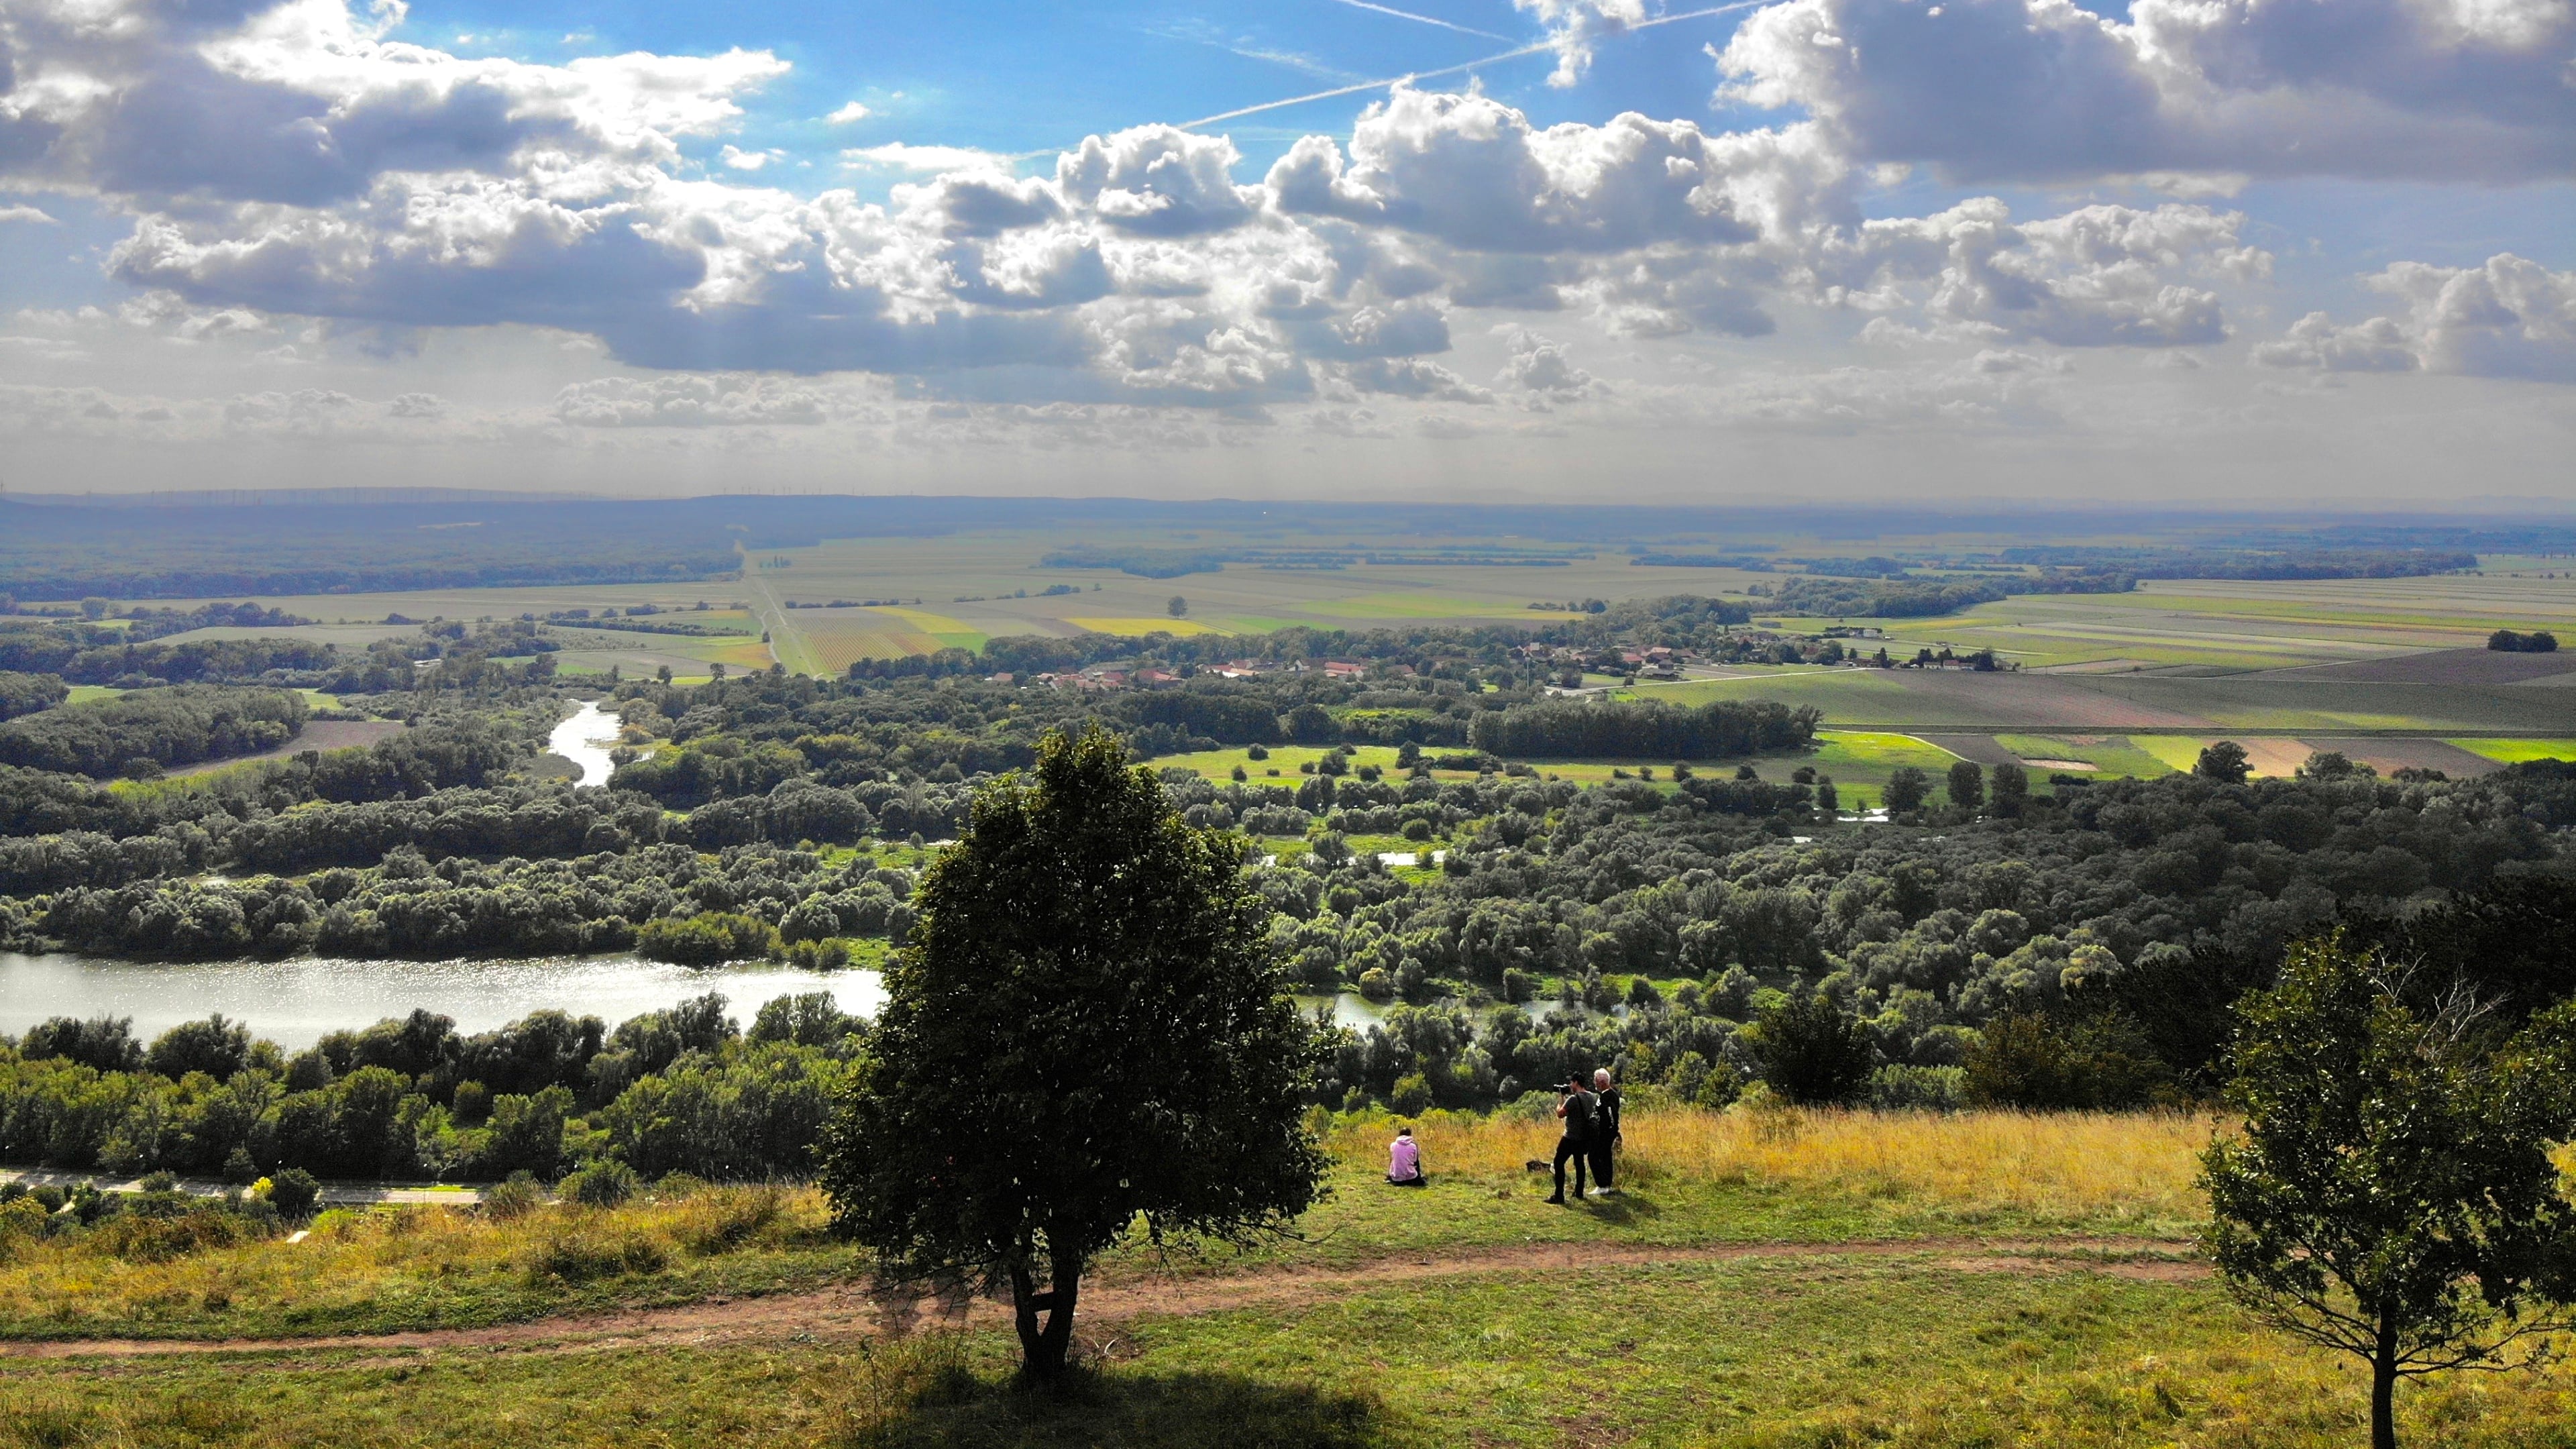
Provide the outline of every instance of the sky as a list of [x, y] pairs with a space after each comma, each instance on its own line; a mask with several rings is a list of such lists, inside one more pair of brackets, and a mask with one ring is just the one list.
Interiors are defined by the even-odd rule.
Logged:
[[552, 0], [0, 0], [0, 486], [17, 493], [393, 485], [649, 494], [833, 491], [1600, 502], [1958, 501], [2561, 512], [2576, 493], [2576, 0], [1749, 0], [1269, 0], [1265, 3], [556, 3]]

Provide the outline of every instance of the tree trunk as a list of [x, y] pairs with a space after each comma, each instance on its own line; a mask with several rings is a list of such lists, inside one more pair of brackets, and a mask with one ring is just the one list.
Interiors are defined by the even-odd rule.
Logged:
[[2397, 1376], [2397, 1335], [2393, 1322], [2382, 1321], [2372, 1362], [2371, 1432], [2373, 1449], [2398, 1449], [2394, 1423], [2393, 1402]]
[[1014, 1294], [1015, 1324], [1023, 1351], [1023, 1377], [1041, 1382], [1060, 1378], [1066, 1367], [1083, 1264], [1079, 1260], [1059, 1259], [1054, 1263], [1052, 1286], [1040, 1292], [1034, 1276], [1025, 1264], [1014, 1263], [1011, 1272]]

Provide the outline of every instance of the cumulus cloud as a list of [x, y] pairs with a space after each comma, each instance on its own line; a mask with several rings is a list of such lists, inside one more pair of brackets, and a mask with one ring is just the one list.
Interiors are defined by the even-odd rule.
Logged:
[[1558, 58], [1548, 84], [1562, 89], [1577, 84], [1592, 64], [1594, 46], [1643, 22], [1648, 17], [1642, 0], [1513, 0], [1515, 9], [1534, 13], [1546, 30], [1548, 42]]
[[851, 100], [822, 118], [827, 124], [840, 125], [852, 124], [867, 117], [872, 113], [870, 108], [860, 101]]
[[2565, 177], [2576, 164], [2576, 86], [2569, 83], [2576, 17], [2566, 0], [2132, 0], [2125, 22], [2064, 0], [1791, 0], [1754, 13], [1718, 55], [1725, 99], [1805, 111], [1857, 160], [1931, 163], [1957, 178], [2054, 180], [2162, 173], [2510, 180]]
[[1395, 227], [1469, 250], [1524, 253], [1620, 251], [1658, 243], [1725, 244], [1781, 235], [1844, 205], [1836, 190], [1846, 171], [1809, 128], [1709, 136], [1690, 121], [1659, 122], [1628, 112], [1599, 127], [1572, 123], [1536, 129], [1523, 113], [1483, 95], [1423, 92], [1399, 87], [1388, 101], [1368, 108], [1354, 128], [1348, 157], [1329, 137], [1303, 137], [1269, 172], [1266, 184], [1281, 212]]
[[2085, 206], [2058, 217], [2016, 223], [2002, 202], [1983, 197], [1927, 217], [1872, 220], [1818, 254], [1825, 295], [1846, 305], [1877, 311], [1904, 303], [1912, 286], [1929, 287], [1920, 307], [1930, 321], [1963, 337], [2039, 340], [2063, 346], [2182, 346], [2218, 341], [2228, 333], [2218, 295], [2185, 279], [2268, 275], [2270, 256], [2240, 242], [2244, 216], [2174, 202], [2148, 210], [2112, 205]]
[[715, 132], [741, 115], [739, 100], [786, 70], [773, 55], [735, 50], [711, 57], [613, 56], [547, 67], [498, 58], [470, 59], [387, 38], [400, 6], [363, 21], [341, 0], [303, 0], [181, 8], [124, 0], [28, 0], [9, 11], [9, 60], [0, 70], [0, 183], [93, 185], [137, 196], [320, 205], [362, 195], [386, 172], [409, 170], [510, 175], [536, 164], [557, 170], [587, 162], [667, 163], [678, 159], [678, 138]]
[[2279, 339], [2254, 348], [2254, 360], [2267, 366], [2332, 371], [2420, 371], [2576, 383], [2576, 272], [2554, 272], [2510, 253], [2494, 256], [2481, 266], [2461, 268], [2403, 261], [2366, 280], [2367, 285], [2404, 303], [2403, 319], [2377, 315], [2354, 325], [2337, 325], [2323, 311], [2305, 315]]
[[1512, 345], [1512, 356], [1496, 378], [1499, 383], [1526, 391], [1567, 396], [1581, 395], [1596, 386], [1591, 374], [1574, 365], [1565, 346], [1525, 329], [1511, 328], [1506, 330]]
[[36, 206], [19, 204], [15, 205], [0, 206], [0, 223], [16, 222], [51, 225], [57, 223], [55, 218]]
[[1056, 183], [1068, 200], [1095, 212], [1111, 227], [1140, 236], [1183, 237], [1229, 229], [1250, 220], [1262, 196], [1260, 188], [1236, 186], [1230, 169], [1241, 157], [1227, 138], [1202, 136], [1167, 126], [1146, 126], [1105, 137], [1088, 137], [1077, 150], [1059, 157]]

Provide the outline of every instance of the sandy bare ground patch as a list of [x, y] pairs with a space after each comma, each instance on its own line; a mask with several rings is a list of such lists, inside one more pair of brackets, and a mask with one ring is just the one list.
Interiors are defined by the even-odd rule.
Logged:
[[[1830, 1243], [1756, 1243], [1679, 1247], [1594, 1243], [1537, 1244], [1449, 1254], [1405, 1254], [1354, 1267], [1280, 1270], [1220, 1277], [1148, 1277], [1086, 1286], [1079, 1309], [1088, 1330], [1139, 1318], [1214, 1313], [1258, 1306], [1294, 1305], [1382, 1285], [1421, 1284], [1468, 1276], [1622, 1268], [1646, 1269], [1753, 1260], [1918, 1260], [1943, 1270], [2000, 1273], [2092, 1272], [2147, 1281], [2186, 1281], [2206, 1276], [2207, 1268], [2179, 1241], [2137, 1238], [2076, 1238], [2033, 1242], [1944, 1238]], [[204, 1340], [104, 1339], [0, 1343], [0, 1361], [278, 1353], [593, 1352], [665, 1345], [702, 1346], [768, 1340], [842, 1338], [902, 1332], [928, 1324], [998, 1325], [1009, 1321], [1008, 1305], [998, 1300], [942, 1301], [855, 1283], [820, 1291], [465, 1329], [293, 1338]]]
[[2316, 747], [2300, 739], [2254, 737], [2237, 740], [2245, 751], [2253, 774], [2267, 777], [2290, 776], [2316, 752]]
[[259, 753], [193, 763], [167, 772], [170, 777], [184, 777], [258, 760], [286, 759], [308, 750], [324, 751], [368, 746], [405, 731], [409, 727], [402, 721], [374, 720], [353, 721], [329, 720], [309, 722], [299, 736], [276, 748]]

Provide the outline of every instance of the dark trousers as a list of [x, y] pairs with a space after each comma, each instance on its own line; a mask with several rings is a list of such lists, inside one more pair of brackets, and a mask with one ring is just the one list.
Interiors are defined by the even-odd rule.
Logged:
[[1614, 1166], [1613, 1153], [1614, 1140], [1604, 1140], [1589, 1147], [1589, 1158], [1595, 1187], [1606, 1191], [1612, 1187]]
[[1582, 1197], [1585, 1191], [1585, 1174], [1589, 1159], [1587, 1145], [1568, 1137], [1561, 1137], [1554, 1159], [1555, 1185], [1555, 1196], [1561, 1198], [1565, 1195], [1566, 1167], [1570, 1159], [1575, 1170], [1575, 1196]]

